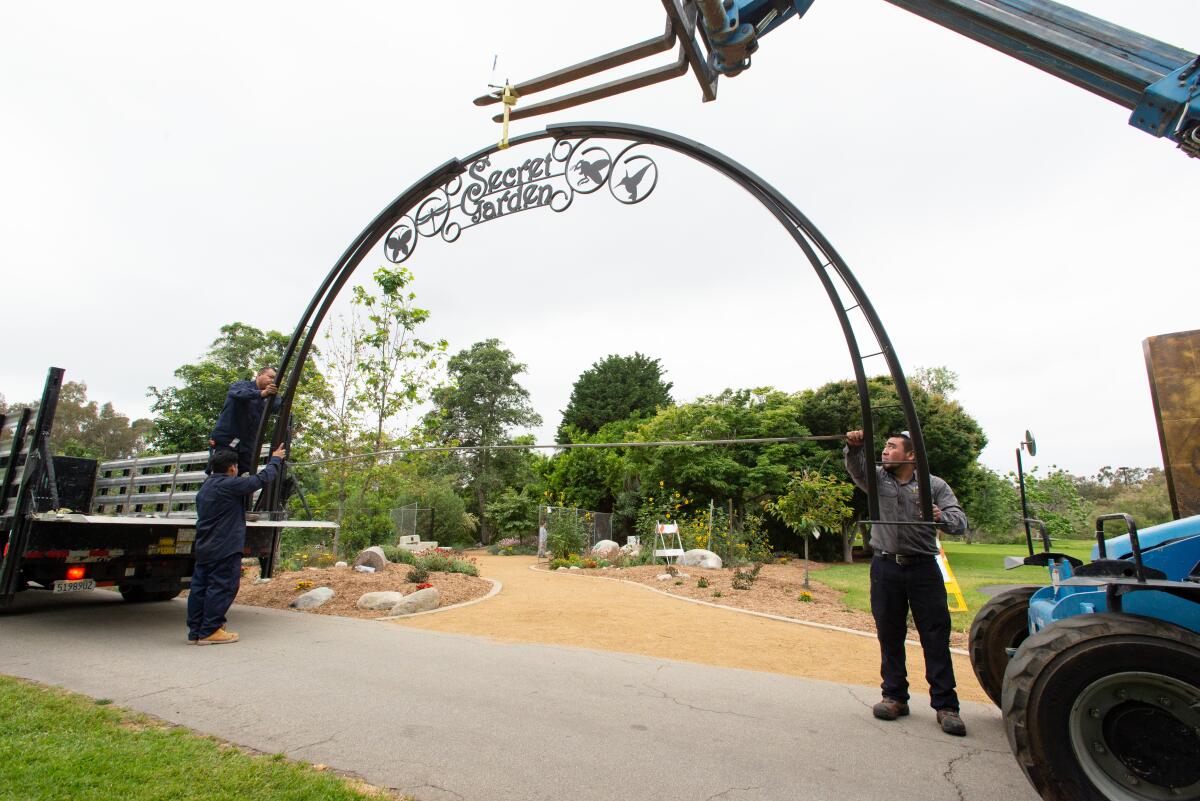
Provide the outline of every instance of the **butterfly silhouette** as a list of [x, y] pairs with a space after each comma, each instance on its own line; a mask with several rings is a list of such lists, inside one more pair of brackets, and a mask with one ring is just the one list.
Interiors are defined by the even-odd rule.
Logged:
[[396, 234], [389, 236], [385, 243], [385, 247], [390, 252], [388, 257], [391, 261], [396, 262], [402, 261], [410, 255], [412, 248], [412, 242], [413, 230], [410, 228], [404, 228]]
[[598, 185], [604, 182], [605, 178], [603, 171], [610, 163], [610, 160], [601, 158], [590, 162], [582, 159], [573, 168], [584, 176], [582, 183], [590, 180]]
[[653, 162], [649, 162], [636, 173], [627, 173], [625, 177], [617, 184], [624, 188], [630, 195], [630, 202], [636, 202], [638, 198], [638, 191], [642, 180], [649, 169], [653, 166]]

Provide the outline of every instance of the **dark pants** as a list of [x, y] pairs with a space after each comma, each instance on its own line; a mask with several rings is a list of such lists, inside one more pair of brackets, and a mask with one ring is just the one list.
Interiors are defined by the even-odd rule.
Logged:
[[871, 604], [881, 651], [882, 695], [905, 703], [909, 699], [906, 663], [907, 614], [911, 609], [922, 647], [933, 709], [959, 709], [949, 645], [950, 618], [944, 581], [935, 560], [902, 566], [891, 560], [878, 556], [871, 563]]
[[232, 604], [240, 584], [242, 552], [237, 552], [224, 558], [195, 565], [187, 601], [187, 620], [190, 640], [202, 639], [212, 634], [227, 622], [225, 615]]
[[[238, 475], [251, 474], [255, 473], [251, 446], [240, 441], [234, 450], [236, 450], [238, 457]], [[209, 456], [209, 462], [204, 471], [207, 475], [212, 473], [211, 464], [212, 456], [217, 449], [231, 449], [228, 444], [217, 443], [217, 446], [210, 446], [208, 450]]]

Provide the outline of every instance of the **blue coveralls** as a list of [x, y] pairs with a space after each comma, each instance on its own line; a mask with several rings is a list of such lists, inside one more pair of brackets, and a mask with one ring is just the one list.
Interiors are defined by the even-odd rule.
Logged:
[[[232, 448], [238, 452], [238, 474], [248, 473], [253, 469], [254, 455], [251, 451], [258, 424], [267, 402], [256, 383], [251, 380], [233, 382], [229, 389], [222, 410], [210, 437], [215, 444], [214, 448]], [[272, 408], [278, 411], [282, 400], [276, 395]]]
[[206, 638], [226, 623], [225, 616], [237, 593], [240, 582], [240, 571], [246, 536], [244, 498], [263, 488], [276, 477], [281, 460], [273, 456], [265, 467], [255, 476], [212, 475], [203, 484], [196, 497], [197, 520], [194, 550], [196, 562], [189, 590], [187, 617], [190, 640]]

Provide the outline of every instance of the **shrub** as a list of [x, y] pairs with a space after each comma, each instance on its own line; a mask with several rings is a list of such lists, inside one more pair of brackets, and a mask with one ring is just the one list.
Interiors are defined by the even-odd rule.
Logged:
[[478, 576], [478, 569], [474, 562], [470, 560], [461, 558], [452, 560], [447, 572], [456, 573], [473, 576]]
[[421, 566], [415, 566], [410, 569], [408, 573], [407, 579], [409, 583], [418, 584], [426, 582], [429, 578], [427, 569]]
[[799, 596], [798, 599], [799, 602], [807, 603], [811, 603], [813, 600], [811, 593], [807, 591], [802, 591]]
[[710, 585], [706, 577], [700, 577], [697, 582], [697, 588], [706, 588]]
[[391, 562], [401, 564], [416, 565], [416, 559], [412, 551], [395, 545], [383, 545], [381, 548], [386, 558]]
[[712, 598], [713, 597], [719, 598], [723, 596], [722, 592], [719, 590], [714, 590], [712, 594]]
[[547, 527], [547, 547], [554, 556], [563, 558], [572, 553], [580, 553], [586, 545], [586, 534], [583, 521], [574, 514], [562, 512], [550, 516]]
[[556, 558], [550, 561], [550, 569], [555, 570], [562, 568], [566, 568], [570, 566], [570, 562], [566, 559], [560, 558]]
[[677, 580], [674, 582], [675, 586], [679, 586], [683, 585], [684, 582], [681, 580]]
[[599, 566], [597, 560], [590, 558], [580, 559], [579, 567], [586, 569], [594, 569]]

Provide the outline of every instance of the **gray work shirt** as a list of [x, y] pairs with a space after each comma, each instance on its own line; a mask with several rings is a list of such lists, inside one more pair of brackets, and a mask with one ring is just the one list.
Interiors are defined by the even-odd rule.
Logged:
[[[875, 550], [904, 555], [937, 555], [938, 549], [936, 539], [938, 527], [915, 525], [895, 526], [877, 522], [871, 526], [870, 546]], [[876, 467], [881, 521], [921, 521], [919, 493], [915, 472], [908, 482], [902, 483], [883, 467]], [[967, 527], [967, 518], [949, 485], [937, 476], [930, 476], [931, 502], [940, 508], [944, 531], [950, 534], [963, 534]], [[867, 462], [864, 448], [846, 446], [844, 450], [846, 468], [855, 484], [865, 492], [868, 488], [866, 478]]]

